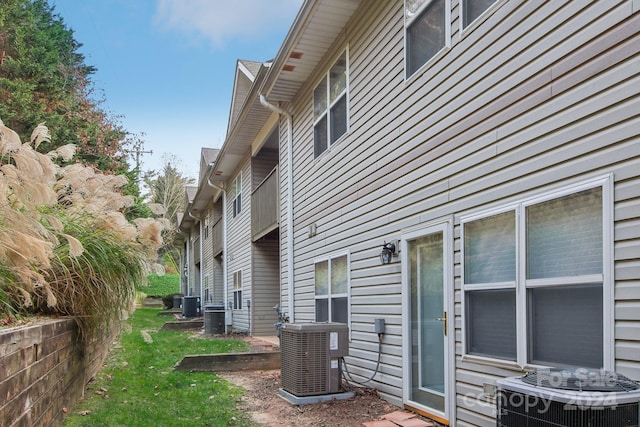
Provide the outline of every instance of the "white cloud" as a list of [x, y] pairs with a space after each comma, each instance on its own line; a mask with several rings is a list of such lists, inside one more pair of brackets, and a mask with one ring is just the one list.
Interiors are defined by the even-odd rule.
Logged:
[[284, 28], [288, 30], [303, 0], [183, 0], [157, 0], [155, 21], [165, 28], [188, 33], [194, 33], [211, 41], [215, 46], [220, 47], [230, 40], [237, 39], [250, 39], [276, 29], [280, 31]]

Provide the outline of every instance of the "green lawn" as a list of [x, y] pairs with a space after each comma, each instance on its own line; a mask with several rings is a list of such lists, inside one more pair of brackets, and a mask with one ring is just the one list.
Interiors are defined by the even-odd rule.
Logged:
[[246, 414], [236, 411], [236, 405], [242, 394], [242, 389], [234, 386], [212, 373], [195, 373], [173, 371], [173, 366], [186, 354], [204, 354], [246, 351], [248, 346], [244, 341], [221, 339], [203, 339], [184, 332], [172, 331], [157, 331], [168, 318], [157, 315], [158, 309], [141, 308], [136, 310], [111, 353], [106, 366], [90, 385], [83, 400], [65, 422], [65, 426], [227, 426], [250, 426], [249, 418]]
[[144, 293], [148, 296], [159, 297], [163, 297], [168, 295], [177, 294], [180, 292], [180, 278], [179, 274], [167, 274], [160, 276], [153, 274], [147, 276], [148, 282], [147, 286], [139, 286], [136, 290]]

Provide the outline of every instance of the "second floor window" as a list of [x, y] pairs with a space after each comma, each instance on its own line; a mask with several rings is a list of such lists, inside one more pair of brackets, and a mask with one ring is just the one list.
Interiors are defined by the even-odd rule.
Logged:
[[465, 28], [468, 26], [488, 9], [497, 0], [463, 0], [462, 4], [463, 26]]
[[234, 219], [241, 211], [242, 205], [242, 174], [240, 173], [233, 182], [233, 189], [232, 187], [233, 195], [233, 215]]
[[406, 53], [406, 59], [407, 77], [412, 75], [425, 64], [441, 50], [446, 46], [446, 25], [445, 0], [405, 0]]
[[314, 157], [317, 157], [325, 151], [343, 135], [347, 132], [347, 88], [348, 78], [347, 53], [345, 50], [314, 90], [313, 99], [314, 123]]

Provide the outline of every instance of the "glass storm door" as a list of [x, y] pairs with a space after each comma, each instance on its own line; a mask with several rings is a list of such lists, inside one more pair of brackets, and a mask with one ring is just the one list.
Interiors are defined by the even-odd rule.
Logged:
[[407, 317], [409, 341], [405, 355], [409, 359], [407, 376], [409, 380], [408, 389], [404, 392], [407, 403], [423, 407], [427, 411], [446, 419], [447, 408], [446, 399], [447, 394], [448, 324], [447, 304], [446, 306], [448, 265], [446, 251], [446, 227], [434, 227], [431, 232], [407, 241], [408, 272], [406, 277], [408, 294], [407, 304], [409, 313]]

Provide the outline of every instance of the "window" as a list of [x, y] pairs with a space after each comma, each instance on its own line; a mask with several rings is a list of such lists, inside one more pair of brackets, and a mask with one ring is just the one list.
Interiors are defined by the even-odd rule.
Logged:
[[475, 20], [497, 0], [462, 0], [462, 17], [463, 15], [462, 23], [464, 29], [471, 24]]
[[600, 180], [597, 186], [576, 188], [573, 192], [520, 203], [493, 215], [462, 221], [465, 348], [466, 354], [517, 361], [521, 366], [527, 363], [536, 365], [604, 367], [606, 347], [604, 308], [610, 301], [605, 290], [608, 279], [605, 275], [605, 246], [609, 233], [605, 227], [606, 180]]
[[233, 182], [232, 186], [233, 202], [233, 218], [240, 214], [242, 207], [242, 173], [240, 173]]
[[209, 235], [209, 225], [210, 221], [209, 219], [209, 215], [207, 215], [204, 219], [204, 238], [205, 240], [208, 239]]
[[242, 309], [242, 272], [243, 271], [239, 270], [233, 273], [233, 309], [238, 310]]
[[332, 322], [348, 323], [349, 317], [349, 305], [348, 301], [349, 279], [349, 263], [347, 254], [321, 261], [315, 263], [315, 296], [316, 322], [323, 322], [327, 321]]
[[[468, 352], [474, 354], [516, 360], [516, 294], [515, 290], [516, 270], [516, 236], [515, 211], [508, 211], [464, 224], [464, 283], [475, 287], [468, 286], [469, 290], [466, 295], [467, 301], [467, 315], [466, 319], [468, 336], [467, 347]], [[498, 284], [500, 289], [492, 289], [478, 284]]]
[[210, 280], [209, 279], [209, 275], [205, 275], [204, 278], [204, 287], [203, 285], [204, 293], [204, 302], [206, 303], [210, 302], [211, 295], [209, 291], [209, 284]]
[[446, 46], [447, 30], [445, 0], [405, 0], [406, 57], [407, 76], [411, 76], [441, 50]]
[[325, 151], [343, 135], [347, 132], [347, 91], [348, 81], [347, 54], [345, 50], [315, 89], [313, 96], [314, 126], [314, 157], [317, 157]]

